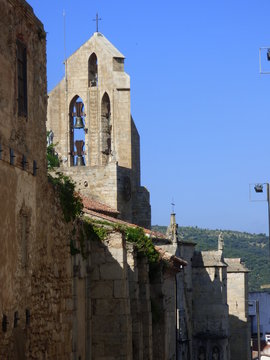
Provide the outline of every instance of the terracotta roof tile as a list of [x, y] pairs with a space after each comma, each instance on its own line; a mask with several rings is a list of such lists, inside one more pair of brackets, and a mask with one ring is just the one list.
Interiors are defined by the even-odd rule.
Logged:
[[92, 210], [98, 212], [98, 213], [102, 213], [106, 215], [111, 215], [112, 217], [116, 217], [121, 213], [115, 209], [114, 209], [107, 205], [97, 201], [89, 197], [83, 196], [80, 193], [81, 199], [82, 199], [84, 208], [88, 210]]
[[[160, 254], [161, 259], [165, 260], [166, 261], [170, 264], [170, 269], [174, 271], [174, 272], [178, 272], [180, 271], [182, 266], [186, 266], [187, 262], [184, 260], [171, 254], [168, 252], [157, 246], [155, 246], [156, 251]], [[104, 220], [113, 223], [122, 224], [131, 227], [138, 227], [137, 225], [129, 223], [125, 221], [97, 212], [90, 209], [84, 208], [83, 212], [87, 215], [89, 215], [94, 218]], [[144, 232], [151, 237], [162, 236], [163, 238], [167, 238], [163, 234], [156, 232], [143, 228]]]

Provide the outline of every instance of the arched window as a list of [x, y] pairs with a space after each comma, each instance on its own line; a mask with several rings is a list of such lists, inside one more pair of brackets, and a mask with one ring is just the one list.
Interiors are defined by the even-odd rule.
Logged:
[[98, 85], [98, 66], [97, 57], [95, 53], [92, 53], [88, 61], [88, 86], [91, 87], [97, 87]]
[[198, 360], [206, 360], [206, 350], [204, 346], [200, 346], [199, 348], [198, 355]]
[[110, 100], [108, 94], [105, 92], [102, 99], [101, 106], [101, 145], [102, 161], [102, 165], [103, 165], [107, 164], [109, 160], [109, 156], [111, 155], [111, 136], [112, 128], [111, 119], [111, 115]]
[[212, 360], [220, 360], [220, 351], [218, 347], [216, 346], [214, 346], [212, 350]]
[[85, 141], [85, 119], [84, 104], [81, 98], [77, 94], [73, 99], [70, 104], [70, 163], [71, 166], [85, 166], [85, 159], [84, 155], [85, 155], [84, 149]]

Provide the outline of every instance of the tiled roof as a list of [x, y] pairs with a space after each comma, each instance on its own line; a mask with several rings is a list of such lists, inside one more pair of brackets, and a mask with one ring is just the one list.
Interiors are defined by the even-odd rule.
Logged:
[[224, 260], [227, 265], [228, 265], [227, 270], [228, 273], [233, 272], [249, 272], [249, 270], [241, 263], [241, 259], [239, 258], [225, 258]]
[[[184, 260], [163, 250], [163, 249], [157, 246], [155, 246], [156, 251], [160, 254], [161, 259], [162, 259], [168, 262], [170, 266], [170, 270], [175, 271], [173, 272], [178, 272], [180, 271], [182, 266], [186, 266], [187, 262]], [[104, 220], [113, 223], [122, 224], [131, 227], [137, 227], [137, 225], [129, 223], [111, 216], [105, 215], [105, 214], [94, 211], [85, 207], [83, 212], [87, 215], [91, 216], [92, 218]], [[159, 232], [154, 232], [148, 229], [143, 228], [144, 232], [151, 237], [157, 237], [162, 236], [165, 238], [164, 234], [158, 233]]]
[[119, 211], [110, 207], [110, 206], [104, 204], [94, 200], [92, 198], [80, 195], [83, 202], [83, 205], [85, 209], [90, 210], [107, 215], [109, 215], [113, 217], [117, 217], [119, 215]]
[[[96, 210], [93, 208], [87, 208], [85, 205], [84, 210], [84, 212], [96, 218], [100, 218], [107, 221], [114, 223], [117, 223], [132, 227], [139, 227], [135, 224], [133, 224], [117, 218], [110, 215], [104, 212]], [[159, 238], [166, 239], [166, 236], [162, 233], [154, 231], [144, 228], [144, 230], [145, 234], [149, 235], [149, 237], [155, 238]], [[120, 213], [118, 212], [117, 212], [118, 214]]]
[[200, 251], [195, 251], [194, 254], [192, 261], [192, 266], [195, 267], [217, 267], [215, 266], [221, 267], [225, 267], [227, 266], [223, 260], [223, 256], [221, 251], [204, 251], [198, 252]]
[[171, 254], [168, 252], [157, 246], [155, 246], [156, 251], [159, 252], [160, 255], [162, 259], [170, 263], [172, 267], [172, 269], [179, 272], [182, 267], [187, 265], [187, 262], [179, 257], [176, 256]]

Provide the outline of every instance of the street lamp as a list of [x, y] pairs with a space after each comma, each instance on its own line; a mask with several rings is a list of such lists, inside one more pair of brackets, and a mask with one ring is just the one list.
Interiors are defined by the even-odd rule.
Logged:
[[[259, 48], [259, 70], [260, 74], [270, 74], [270, 72], [268, 71], [263, 70], [263, 66], [264, 60], [262, 61], [262, 55], [265, 56], [265, 52], [266, 54], [266, 60], [269, 61], [270, 61], [270, 48], [269, 46], [267, 47], [263, 47]], [[265, 58], [263, 57], [263, 59]]]
[[264, 191], [265, 186], [263, 185], [266, 185], [267, 200], [268, 206], [268, 230], [269, 248], [269, 257], [270, 255], [270, 188], [269, 183], [257, 183], [255, 184], [254, 185], [254, 189], [256, 193], [263, 193]]

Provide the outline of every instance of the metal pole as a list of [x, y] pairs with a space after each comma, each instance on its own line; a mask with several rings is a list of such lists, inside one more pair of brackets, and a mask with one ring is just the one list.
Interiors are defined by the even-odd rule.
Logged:
[[259, 306], [259, 302], [260, 301], [256, 300], [256, 310], [257, 326], [257, 334], [258, 350], [258, 360], [261, 360], [261, 356], [260, 341], [260, 323]]
[[260, 75], [262, 73], [261, 64], [261, 48], [259, 48], [259, 67]]
[[268, 210], [268, 233], [269, 243], [269, 247], [268, 252], [269, 250], [269, 257], [270, 255], [270, 187], [268, 182], [267, 184], [267, 194]]

